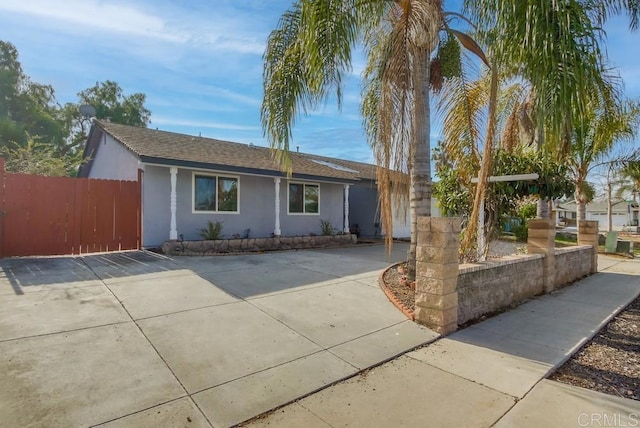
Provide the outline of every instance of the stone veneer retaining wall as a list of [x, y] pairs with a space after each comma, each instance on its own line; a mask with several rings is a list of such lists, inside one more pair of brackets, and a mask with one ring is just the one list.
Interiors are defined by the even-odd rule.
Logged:
[[163, 253], [171, 255], [209, 255], [231, 253], [286, 250], [319, 248], [332, 247], [356, 244], [358, 239], [355, 234], [343, 234], [345, 235], [323, 236], [325, 235], [313, 236], [279, 237], [265, 238], [230, 239], [220, 240], [185, 241], [167, 241], [163, 244], [162, 249]]
[[[543, 274], [545, 255], [539, 254], [534, 255], [512, 256], [480, 263], [460, 265], [457, 288], [458, 296], [458, 325], [521, 302], [545, 291]], [[558, 248], [555, 252], [555, 287], [567, 284], [591, 274], [591, 267], [590, 246], [578, 246], [566, 248]]]

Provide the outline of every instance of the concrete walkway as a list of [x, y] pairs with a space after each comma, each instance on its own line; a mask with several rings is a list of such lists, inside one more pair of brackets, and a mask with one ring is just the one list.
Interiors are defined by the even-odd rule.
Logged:
[[[0, 260], [0, 426], [14, 427], [93, 426], [230, 426], [308, 394], [435, 339], [436, 334], [407, 320], [386, 298], [377, 285], [378, 273], [389, 264], [382, 245], [315, 251], [304, 251], [217, 257], [163, 257], [146, 251], [76, 257], [10, 259]], [[407, 245], [396, 245], [392, 260], [404, 259]]]
[[561, 365], [615, 315], [640, 293], [640, 261], [600, 256], [599, 273], [549, 295], [535, 299], [515, 309], [475, 325], [296, 402], [252, 423], [251, 426], [300, 427], [423, 427], [567, 427], [640, 426], [640, 403], [546, 380], [548, 374]]

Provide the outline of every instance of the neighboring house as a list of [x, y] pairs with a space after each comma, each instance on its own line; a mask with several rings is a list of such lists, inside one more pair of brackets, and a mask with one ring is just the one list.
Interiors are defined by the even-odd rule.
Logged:
[[83, 155], [91, 160], [81, 166], [79, 173], [80, 177], [126, 180], [137, 180], [138, 169], [143, 169], [142, 202], [143, 247], [155, 247], [170, 239], [200, 239], [199, 232], [209, 220], [222, 222], [224, 236], [229, 238], [235, 235], [257, 237], [306, 235], [320, 232], [320, 220], [329, 220], [336, 230], [348, 232], [357, 224], [361, 235], [366, 236], [380, 235], [374, 165], [348, 161], [295, 152], [291, 153], [293, 173], [290, 179], [285, 176], [274, 161], [271, 150], [267, 148], [175, 133], [122, 125], [94, 120]]
[[[638, 226], [638, 207], [631, 202], [623, 200], [617, 200], [612, 202], [612, 226], [614, 230], [620, 230], [626, 226]], [[595, 221], [599, 221], [599, 230], [606, 230], [608, 223], [608, 210], [606, 201], [599, 200], [590, 202], [586, 205], [585, 212], [586, 220]], [[556, 213], [556, 224], [562, 226], [575, 227], [577, 223], [577, 207], [575, 201], [557, 204], [554, 209]]]

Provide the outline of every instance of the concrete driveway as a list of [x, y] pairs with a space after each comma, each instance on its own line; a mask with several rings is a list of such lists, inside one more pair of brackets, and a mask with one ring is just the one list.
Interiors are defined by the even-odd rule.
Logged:
[[[10, 259], [0, 261], [0, 409], [3, 426], [191, 426], [230, 426], [319, 389], [436, 338], [436, 334], [409, 321], [390, 304], [377, 285], [377, 274], [389, 264], [382, 245], [338, 249], [211, 257], [166, 257], [143, 251], [79, 257]], [[407, 248], [406, 244], [396, 245], [391, 260], [403, 260]]]

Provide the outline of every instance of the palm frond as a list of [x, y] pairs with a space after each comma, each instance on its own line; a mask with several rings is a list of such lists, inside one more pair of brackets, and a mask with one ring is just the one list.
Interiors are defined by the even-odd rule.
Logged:
[[292, 135], [291, 131], [301, 107], [305, 113], [327, 99], [330, 94], [334, 92], [340, 105], [342, 95], [341, 88], [344, 74], [351, 70], [351, 51], [359, 36], [359, 20], [355, 0], [346, 1], [328, 0], [299, 0], [282, 16], [277, 28], [270, 34], [264, 56], [263, 84], [264, 96], [261, 111], [261, 120], [264, 131], [276, 156], [284, 171], [290, 174], [292, 169], [289, 147]]

